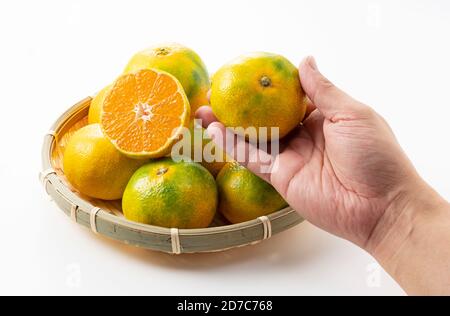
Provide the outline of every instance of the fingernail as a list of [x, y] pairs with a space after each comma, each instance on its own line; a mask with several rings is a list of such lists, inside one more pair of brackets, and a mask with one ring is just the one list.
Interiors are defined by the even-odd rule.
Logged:
[[314, 57], [312, 56], [308, 56], [307, 58], [307, 62], [310, 67], [315, 70], [318, 70], [318, 68]]
[[214, 141], [216, 138], [216, 133], [217, 131], [215, 127], [211, 126], [206, 129], [206, 131], [207, 135]]

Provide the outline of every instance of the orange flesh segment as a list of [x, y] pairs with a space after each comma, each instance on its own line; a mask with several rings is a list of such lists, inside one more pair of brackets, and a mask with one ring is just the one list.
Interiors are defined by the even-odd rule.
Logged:
[[108, 138], [123, 152], [138, 155], [144, 155], [150, 153], [158, 153], [168, 146], [174, 138], [174, 131], [185, 125], [186, 118], [189, 114], [189, 104], [181, 86], [175, 78], [167, 74], [153, 70], [142, 70], [136, 73], [124, 75], [117, 80], [103, 102], [102, 123], [103, 130]]

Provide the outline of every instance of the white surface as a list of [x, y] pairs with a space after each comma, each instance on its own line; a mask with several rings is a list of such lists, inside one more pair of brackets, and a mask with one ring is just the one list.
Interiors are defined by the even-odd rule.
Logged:
[[37, 179], [42, 138], [55, 118], [76, 101], [108, 84], [122, 69], [133, 52], [162, 41], [177, 41], [192, 47], [203, 57], [212, 72], [224, 62], [244, 52], [262, 50], [282, 53], [297, 64], [307, 54], [315, 55], [323, 72], [348, 92], [370, 104], [389, 121], [405, 149], [423, 176], [449, 200], [450, 151], [448, 138], [450, 134], [449, 57], [450, 3], [445, 1], [309, 1], [175, 1], [22, 1], [0, 1], [0, 41], [1, 124], [0, 189], [2, 193], [0, 284], [0, 294], [246, 294], [250, 295], [271, 294], [403, 294], [402, 290], [383, 272], [377, 272], [371, 257], [352, 245], [305, 224], [260, 245], [217, 254], [193, 255], [176, 257], [134, 249], [96, 237], [83, 228], [75, 226], [46, 197]]

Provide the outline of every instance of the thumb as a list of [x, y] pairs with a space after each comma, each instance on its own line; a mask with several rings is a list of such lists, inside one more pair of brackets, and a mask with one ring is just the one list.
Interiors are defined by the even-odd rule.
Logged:
[[368, 107], [354, 99], [338, 88], [325, 77], [320, 72], [313, 57], [309, 56], [303, 60], [299, 68], [301, 84], [306, 94], [324, 117], [334, 122], [344, 119], [351, 119], [360, 118]]

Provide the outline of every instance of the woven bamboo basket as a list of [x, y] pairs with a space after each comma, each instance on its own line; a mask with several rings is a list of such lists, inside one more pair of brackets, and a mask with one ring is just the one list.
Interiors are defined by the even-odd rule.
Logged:
[[50, 131], [45, 137], [42, 153], [42, 160], [43, 170], [40, 174], [40, 178], [47, 193], [64, 213], [76, 223], [89, 228], [95, 233], [137, 247], [174, 254], [221, 251], [238, 247], [255, 244], [301, 223], [303, 219], [291, 208], [284, 209], [267, 216], [243, 223], [231, 225], [218, 213], [211, 227], [203, 229], [187, 229], [183, 230], [175, 228], [171, 229], [140, 224], [126, 220], [122, 214], [120, 201], [112, 202], [91, 199], [77, 192], [65, 179], [62, 167], [62, 161], [65, 145], [73, 133], [87, 124], [87, 115], [92, 98], [89, 97], [76, 104], [66, 112], [55, 122]]

